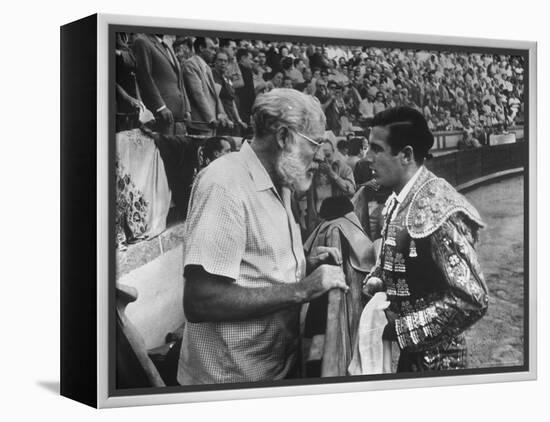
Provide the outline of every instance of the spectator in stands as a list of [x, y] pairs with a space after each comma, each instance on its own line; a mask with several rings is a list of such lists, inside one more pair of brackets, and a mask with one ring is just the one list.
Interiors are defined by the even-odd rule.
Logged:
[[374, 99], [375, 97], [371, 94], [367, 92], [365, 97], [361, 101], [359, 105], [359, 109], [360, 117], [365, 126], [370, 126], [370, 122], [371, 122], [374, 116]]
[[134, 42], [133, 47], [136, 60], [136, 74], [142, 100], [147, 108], [153, 113], [158, 125], [158, 131], [165, 134], [186, 134], [186, 126], [185, 121], [190, 119], [190, 104], [183, 80], [179, 63], [170, 45], [164, 41], [164, 34], [140, 34]]
[[462, 150], [479, 148], [481, 145], [479, 141], [475, 138], [473, 137], [473, 133], [469, 131], [465, 130], [462, 132], [463, 136], [462, 139], [458, 141], [457, 148], [457, 149]]
[[221, 38], [219, 44], [220, 51], [226, 53], [228, 58], [227, 75], [231, 81], [235, 90], [243, 87], [244, 83], [240, 67], [238, 63], [238, 60], [235, 55], [237, 46], [234, 40], [225, 38]]
[[323, 49], [322, 46], [315, 46], [314, 48], [314, 52], [310, 55], [308, 57], [311, 69], [316, 68], [317, 68], [321, 69], [326, 67], [327, 65], [324, 58], [322, 53]]
[[353, 137], [348, 142], [348, 148], [349, 154], [346, 163], [354, 172], [356, 165], [359, 160], [363, 159], [368, 148], [368, 142], [365, 138], [357, 137]]
[[344, 139], [337, 142], [337, 150], [340, 155], [346, 159], [348, 158], [349, 153], [348, 140], [346, 139]]
[[139, 94], [137, 88], [137, 83], [135, 75], [136, 69], [136, 60], [134, 55], [129, 46], [129, 39], [128, 34], [117, 32], [116, 37], [116, 51], [115, 49], [116, 62], [116, 132], [130, 130], [139, 126], [139, 117], [140, 111], [144, 110], [145, 106], [139, 99]]
[[248, 50], [243, 48], [237, 51], [236, 57], [243, 80], [243, 86], [235, 89], [238, 100], [237, 102], [240, 116], [244, 122], [248, 125], [250, 124], [251, 109], [255, 99], [255, 94], [252, 69], [253, 64], [252, 55]]
[[[305, 64], [304, 60], [300, 58], [296, 58], [295, 60], [294, 58], [294, 70], [290, 72], [289, 76], [290, 76], [293, 81], [293, 84], [300, 84], [304, 82], [304, 71], [305, 71], [307, 67]], [[310, 78], [311, 80], [311, 75]]]
[[224, 126], [228, 126], [228, 120], [224, 109], [216, 90], [211, 68], [207, 64], [212, 62], [216, 52], [214, 43], [212, 39], [208, 38], [197, 37], [194, 42], [194, 49], [196, 54], [184, 62], [183, 69], [183, 74], [188, 92], [191, 106], [192, 122], [189, 126], [189, 132], [195, 134], [206, 136], [211, 136], [218, 125]]
[[282, 87], [285, 88], [289, 89], [293, 89], [293, 85], [292, 80], [290, 77], [286, 76], [284, 76], [283, 79]]
[[241, 118], [235, 101], [235, 92], [232, 83], [226, 74], [228, 61], [227, 54], [221, 51], [219, 51], [216, 55], [212, 72], [217, 92], [227, 117], [228, 123], [226, 127], [218, 129], [218, 134], [222, 135], [224, 134], [236, 136], [242, 135], [242, 130], [246, 130], [248, 126]]
[[313, 186], [314, 192], [315, 211], [319, 212], [320, 207], [323, 200], [329, 197], [344, 195], [350, 197], [355, 193], [355, 183], [352, 170], [347, 164], [336, 157], [335, 151], [332, 142], [325, 139], [322, 143], [322, 148], [324, 155], [324, 161], [319, 164], [319, 169], [314, 178]]
[[274, 71], [270, 80], [269, 81], [273, 87], [274, 88], [282, 88], [283, 80], [283, 73], [280, 71]]
[[[281, 70], [282, 68], [284, 78], [287, 78], [290, 79], [293, 83], [291, 74], [295, 75], [294, 60], [292, 57], [283, 57], [281, 60]], [[283, 82], [284, 84], [284, 79]]]
[[508, 106], [510, 110], [509, 116], [511, 116], [511, 121], [513, 122], [518, 114], [520, 108], [521, 102], [519, 98], [518, 91], [516, 88], [508, 100]]
[[256, 56], [257, 62], [257, 66], [254, 67], [254, 80], [255, 86], [265, 81], [267, 76], [271, 74], [272, 70], [266, 63], [266, 54], [264, 50], [260, 50]]
[[341, 134], [342, 124], [341, 118], [347, 114], [347, 108], [344, 100], [342, 87], [333, 81], [332, 80], [329, 84], [329, 93], [330, 97], [325, 106], [325, 113], [327, 120], [327, 129], [332, 131], [335, 135], [339, 136]]
[[375, 115], [380, 112], [386, 109], [385, 98], [384, 94], [380, 91], [375, 95], [375, 100], [373, 106], [373, 110]]
[[175, 41], [172, 45], [176, 56], [179, 60], [180, 66], [183, 65], [183, 62], [188, 59], [194, 54], [193, 49], [193, 44], [191, 38], [187, 37], [177, 37]]
[[325, 110], [327, 106], [328, 106], [331, 99], [331, 95], [329, 93], [328, 89], [327, 84], [322, 78], [318, 78], [316, 81], [316, 88], [314, 96], [318, 99], [322, 106], [323, 110]]
[[303, 82], [295, 85], [295, 89], [296, 89], [309, 95], [314, 95], [315, 91], [315, 86], [313, 82], [313, 75], [311, 69], [307, 67], [304, 67], [302, 72], [303, 76]]

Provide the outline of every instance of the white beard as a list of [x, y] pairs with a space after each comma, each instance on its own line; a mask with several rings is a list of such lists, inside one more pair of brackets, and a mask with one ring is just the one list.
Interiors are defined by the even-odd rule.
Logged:
[[293, 190], [300, 192], [304, 192], [308, 190], [311, 185], [313, 175], [308, 172], [308, 167], [302, 161], [296, 147], [290, 147], [289, 149], [285, 148], [282, 152], [276, 164], [276, 171], [282, 183]]

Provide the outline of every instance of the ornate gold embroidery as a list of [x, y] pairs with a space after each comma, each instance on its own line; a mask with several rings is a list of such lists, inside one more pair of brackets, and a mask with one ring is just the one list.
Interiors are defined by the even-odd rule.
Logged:
[[452, 215], [460, 211], [469, 218], [478, 228], [483, 226], [481, 218], [475, 208], [447, 182], [443, 179], [435, 177], [425, 182], [415, 193], [408, 209], [405, 221], [408, 232], [412, 238], [425, 238], [434, 232]]

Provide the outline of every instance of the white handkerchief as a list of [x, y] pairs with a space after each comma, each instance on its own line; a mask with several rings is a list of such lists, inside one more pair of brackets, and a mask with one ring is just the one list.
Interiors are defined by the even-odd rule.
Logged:
[[384, 311], [389, 305], [385, 292], [377, 292], [364, 308], [360, 319], [356, 341], [354, 347], [353, 357], [348, 369], [349, 375], [363, 375], [387, 373], [391, 373], [391, 341], [382, 340], [382, 335], [387, 322]]

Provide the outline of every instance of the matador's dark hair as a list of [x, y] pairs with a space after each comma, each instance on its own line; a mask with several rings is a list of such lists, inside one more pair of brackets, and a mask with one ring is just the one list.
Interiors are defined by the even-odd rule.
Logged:
[[424, 160], [428, 156], [428, 152], [434, 143], [434, 139], [433, 135], [429, 129], [425, 117], [418, 111], [410, 107], [402, 106], [387, 109], [375, 115], [372, 122], [372, 127], [378, 126], [387, 128], [389, 132], [387, 141], [389, 144], [394, 155], [407, 146], [412, 147], [415, 161], [419, 164], [422, 164]]

